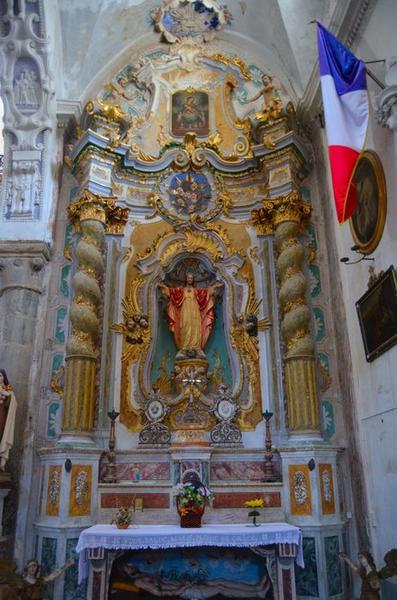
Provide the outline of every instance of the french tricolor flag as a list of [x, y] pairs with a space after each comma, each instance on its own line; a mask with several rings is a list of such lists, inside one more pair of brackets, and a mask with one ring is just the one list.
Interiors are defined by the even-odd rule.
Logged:
[[338, 220], [341, 224], [352, 215], [356, 207], [356, 191], [355, 186], [352, 182], [354, 172], [361, 151], [364, 145], [368, 121], [368, 113], [369, 107], [364, 62], [358, 59], [346, 48], [327, 30], [319, 23], [317, 23], [319, 63], [324, 111], [334, 195]]

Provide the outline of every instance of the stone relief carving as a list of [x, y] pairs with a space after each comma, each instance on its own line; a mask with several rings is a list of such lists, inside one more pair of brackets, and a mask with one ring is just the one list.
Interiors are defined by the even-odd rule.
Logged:
[[42, 182], [41, 171], [41, 163], [37, 160], [24, 160], [16, 161], [12, 161], [12, 168], [8, 184], [6, 203], [6, 218], [9, 219], [25, 217], [39, 218], [40, 212], [41, 180]]
[[[48, 40], [45, 36], [44, 24], [40, 22], [40, 16], [36, 12], [34, 17], [23, 5], [16, 16], [12, 10], [0, 17], [0, 21], [4, 26], [0, 35], [0, 53], [3, 57], [4, 68], [0, 74], [0, 87], [4, 104], [4, 130], [5, 158], [3, 170], [3, 179], [1, 220], [19, 222], [40, 220], [43, 214], [43, 188], [45, 179], [46, 159], [51, 138], [45, 132], [52, 131], [55, 118], [55, 106], [52, 85], [49, 75], [48, 58]], [[50, 202], [51, 194], [45, 195]], [[51, 185], [49, 179], [47, 185]]]
[[33, 108], [35, 109], [39, 107], [41, 95], [40, 84], [34, 71], [23, 69], [18, 79], [15, 80], [14, 85], [14, 97], [15, 103], [19, 109], [29, 108]]

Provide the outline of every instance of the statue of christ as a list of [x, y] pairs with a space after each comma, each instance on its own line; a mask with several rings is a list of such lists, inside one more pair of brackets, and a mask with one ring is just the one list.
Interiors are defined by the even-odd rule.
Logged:
[[186, 283], [185, 287], [172, 288], [162, 283], [159, 286], [163, 294], [168, 297], [167, 310], [167, 319], [169, 328], [173, 333], [179, 351], [177, 357], [188, 357], [192, 356], [205, 357], [204, 349], [210, 334], [213, 328], [215, 319], [214, 300], [217, 290], [224, 285], [221, 281], [205, 288], [194, 288], [194, 274], [190, 272], [186, 276]]

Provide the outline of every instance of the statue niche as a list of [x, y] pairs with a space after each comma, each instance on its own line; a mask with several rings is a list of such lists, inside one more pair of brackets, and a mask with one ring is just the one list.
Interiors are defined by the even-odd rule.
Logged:
[[158, 285], [160, 306], [159, 328], [168, 331], [169, 344], [168, 349], [171, 345], [176, 349], [168, 354], [168, 366], [171, 370], [170, 375], [174, 380], [177, 391], [184, 387], [181, 383], [187, 378], [196, 379], [200, 376], [200, 386], [203, 391], [208, 385], [207, 375], [209, 364], [213, 362], [214, 353], [212, 348], [211, 358], [207, 354], [217, 318], [223, 319], [221, 301], [224, 283], [217, 279], [216, 272], [211, 271], [202, 259], [198, 257], [183, 257], [176, 261], [168, 272], [163, 272], [161, 281]]

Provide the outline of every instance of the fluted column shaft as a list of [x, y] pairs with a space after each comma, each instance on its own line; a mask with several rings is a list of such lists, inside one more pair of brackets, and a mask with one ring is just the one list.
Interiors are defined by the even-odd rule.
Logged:
[[115, 198], [103, 198], [85, 190], [80, 199], [69, 206], [69, 215], [76, 231], [81, 233], [75, 249], [77, 267], [72, 283], [74, 295], [70, 312], [71, 332], [66, 348], [66, 370], [62, 425], [62, 435], [88, 435], [94, 427], [95, 411], [96, 372], [98, 353], [98, 342], [100, 331], [99, 312], [102, 300], [101, 286], [104, 269], [103, 251], [106, 226], [115, 207]]

